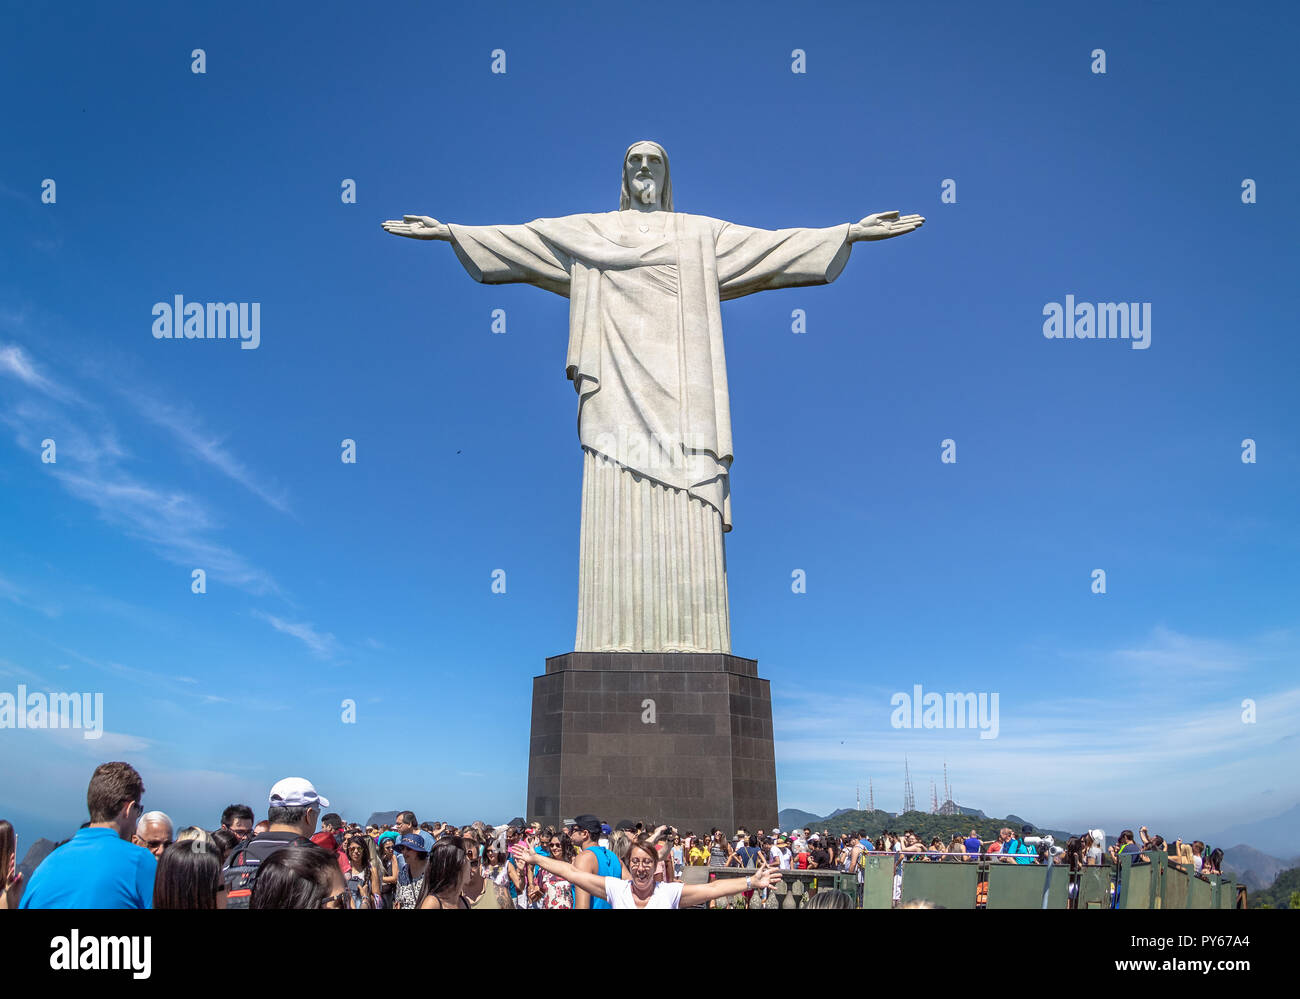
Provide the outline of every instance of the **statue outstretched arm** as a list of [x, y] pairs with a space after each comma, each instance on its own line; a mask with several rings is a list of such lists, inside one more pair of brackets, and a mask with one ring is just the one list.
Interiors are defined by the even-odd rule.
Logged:
[[921, 227], [926, 220], [918, 214], [903, 216], [896, 210], [869, 215], [858, 222], [850, 225], [848, 242], [881, 240], [909, 233]]
[[405, 215], [401, 221], [391, 220], [382, 223], [384, 230], [392, 234], [414, 239], [447, 241], [451, 243], [459, 260], [474, 280], [487, 284], [529, 283], [567, 298], [572, 260], [539, 229], [542, 220], [524, 225], [470, 226], [442, 223], [428, 216]]
[[450, 241], [452, 237], [449, 227], [430, 217], [413, 215], [404, 215], [402, 221], [389, 220], [382, 223], [383, 229], [392, 234], [417, 239]]
[[847, 262], [851, 247], [848, 236], [850, 225], [846, 223], [824, 229], [792, 228], [777, 230], [759, 229], [718, 221], [715, 226], [715, 253], [720, 299], [728, 300], [767, 290], [824, 284], [834, 280]]
[[825, 284], [835, 280], [846, 264], [853, 242], [885, 239], [908, 233], [920, 227], [926, 221], [919, 215], [900, 216], [898, 211], [869, 215], [858, 222], [821, 229], [796, 228], [779, 230], [754, 229], [725, 222], [716, 222], [715, 249], [721, 299], [728, 300], [765, 290]]

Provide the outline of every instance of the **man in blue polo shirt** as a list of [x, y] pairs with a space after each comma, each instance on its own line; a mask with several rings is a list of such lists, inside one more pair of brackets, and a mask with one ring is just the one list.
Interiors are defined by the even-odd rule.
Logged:
[[20, 902], [20, 909], [114, 909], [151, 908], [156, 862], [151, 852], [129, 841], [143, 812], [141, 801], [145, 788], [139, 773], [126, 762], [110, 762], [95, 768], [86, 797], [91, 822], [70, 840], [52, 852], [37, 868]]

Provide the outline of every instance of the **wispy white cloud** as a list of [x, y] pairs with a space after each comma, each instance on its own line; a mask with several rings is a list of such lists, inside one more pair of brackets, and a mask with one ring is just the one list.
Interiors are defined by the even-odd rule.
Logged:
[[80, 403], [80, 397], [71, 389], [56, 383], [40, 371], [37, 366], [20, 346], [14, 344], [0, 345], [0, 374], [8, 375], [16, 378], [28, 386], [58, 401]]
[[32, 198], [30, 192], [26, 193], [19, 191], [0, 180], [0, 194], [26, 205], [32, 203]]
[[53, 439], [58, 462], [71, 458], [77, 463], [96, 468], [113, 465], [129, 456], [119, 439], [114, 428], [102, 414], [96, 414], [86, 427], [81, 420], [71, 418], [60, 406], [33, 394], [12, 401], [0, 409], [0, 422], [9, 427], [18, 446], [23, 450], [34, 454], [45, 438]]
[[0, 677], [6, 677], [11, 687], [18, 683], [23, 683], [33, 687], [38, 687], [45, 690], [62, 690], [67, 684], [53, 679], [26, 667], [5, 659], [0, 659]]
[[269, 624], [278, 631], [291, 636], [304, 643], [313, 654], [322, 659], [332, 659], [339, 653], [339, 644], [333, 634], [319, 632], [311, 623], [301, 622], [292, 622], [255, 609], [253, 615]]
[[1146, 642], [1135, 647], [1116, 649], [1110, 657], [1123, 666], [1144, 670], [1153, 670], [1172, 680], [1188, 672], [1203, 673], [1221, 673], [1225, 671], [1239, 671], [1249, 666], [1253, 658], [1251, 649], [1242, 645], [1185, 635], [1162, 626], [1156, 626]]
[[124, 664], [114, 661], [93, 658], [71, 649], [55, 646], [63, 653], [79, 663], [97, 670], [153, 689], [160, 688], [167, 689], [177, 693], [192, 693], [185, 689], [197, 683], [195, 679], [184, 676], [175, 676]]
[[71, 750], [78, 750], [97, 761], [119, 759], [128, 754], [135, 754], [149, 749], [153, 744], [150, 740], [131, 734], [104, 730], [94, 738], [87, 739], [84, 730], [51, 728], [33, 731], [39, 739], [62, 745]]
[[[148, 689], [151, 693], [163, 691], [200, 705], [232, 704], [244, 709], [271, 711], [285, 710], [284, 702], [266, 700], [242, 691], [233, 696], [225, 696], [204, 692], [202, 679], [186, 675], [172, 675], [108, 660], [92, 658], [72, 649], [56, 646], [58, 650], [78, 663]], [[61, 681], [59, 686], [66, 686], [66, 681]], [[21, 670], [13, 675], [21, 676]], [[5, 671], [0, 667], [0, 675]]]
[[244, 487], [277, 510], [288, 513], [290, 509], [286, 493], [260, 481], [249, 468], [228, 451], [220, 440], [204, 431], [198, 418], [194, 413], [168, 404], [148, 396], [137, 390], [122, 390], [122, 394], [132, 403], [138, 412], [152, 423], [170, 433], [188, 452]]
[[[148, 482], [131, 470], [113, 424], [100, 409], [38, 367], [20, 346], [0, 345], [0, 374], [8, 374], [34, 393], [0, 409], [0, 422], [10, 427], [20, 448], [31, 452], [46, 435], [55, 440], [58, 460], [45, 468], [72, 495], [92, 506], [107, 523], [151, 545], [164, 558], [187, 569], [202, 568], [212, 579], [260, 594], [279, 591], [270, 575], [212, 536], [222, 527], [206, 503], [187, 491]], [[275, 505], [284, 501], [257, 483], [250, 472], [219, 444], [205, 436], [192, 420], [177, 436], [187, 449]], [[155, 423], [167, 411], [152, 409]], [[70, 411], [79, 408], [88, 412], [75, 415]]]
[[217, 525], [205, 504], [186, 492], [159, 489], [123, 474], [81, 473], [60, 470], [53, 473], [69, 492], [95, 508], [106, 521], [132, 536], [149, 543], [167, 560], [188, 570], [203, 569], [208, 577], [260, 594], [278, 591], [274, 580], [235, 551], [206, 537]]
[[4, 577], [0, 575], [0, 599], [4, 599], [26, 609], [34, 610], [47, 617], [53, 618], [58, 616], [61, 612], [60, 606], [31, 595], [23, 589]]

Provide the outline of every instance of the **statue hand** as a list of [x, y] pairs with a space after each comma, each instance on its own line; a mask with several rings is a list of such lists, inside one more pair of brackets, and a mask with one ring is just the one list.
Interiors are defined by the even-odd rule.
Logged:
[[389, 220], [382, 223], [384, 230], [392, 234], [417, 239], [450, 241], [451, 235], [447, 226], [430, 217], [413, 215], [404, 215], [402, 221]]
[[926, 221], [922, 216], [915, 214], [900, 217], [899, 211], [889, 211], [870, 215], [850, 226], [850, 241], [885, 239], [909, 233], [920, 227]]

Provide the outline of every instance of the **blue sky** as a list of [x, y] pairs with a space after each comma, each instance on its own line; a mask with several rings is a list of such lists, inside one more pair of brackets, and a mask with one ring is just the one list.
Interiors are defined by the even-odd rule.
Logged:
[[[1283, 5], [1226, 9], [1180, 4], [809, 9], [782, 4], [733, 9], [665, 3], [645, 25], [605, 7], [490, 14], [469, 5], [269, 7], [6, 10], [0, 85], [29, 96], [0, 110], [6, 150], [0, 172], [0, 688], [103, 692], [106, 734], [0, 730], [0, 809], [25, 839], [65, 836], [84, 816], [84, 785], [95, 763], [125, 757], [144, 773], [147, 805], [210, 827], [230, 800], [262, 806], [272, 781], [306, 775], [350, 818], [397, 806], [458, 821], [523, 812], [532, 675], [574, 643], [581, 464], [572, 387], [563, 377], [568, 303], [534, 288], [475, 286], [446, 245], [394, 239], [378, 223], [411, 212], [459, 223], [513, 222], [617, 207], [617, 159], [632, 140], [653, 138], [669, 150], [677, 209], [766, 228], [833, 225], [892, 208], [927, 216], [922, 232], [858, 246], [832, 286], [765, 293], [724, 305], [735, 449], [728, 557], [734, 651], [758, 659], [773, 692], [780, 805], [826, 813], [873, 779], [878, 807], [900, 807], [905, 753], [923, 805], [946, 759], [959, 802], [1056, 826], [1149, 824], [1187, 835], [1285, 811], [1299, 798], [1300, 659], [1296, 315], [1295, 85], [1289, 67], [1297, 14]], [[151, 308], [174, 297], [261, 303], [261, 345], [154, 339]], [[891, 695], [925, 689], [1000, 693], [1000, 734], [891, 728]], [[1152, 344], [1043, 338], [1043, 306], [1066, 299], [1152, 303]], [[339, 461], [341, 439], [357, 441], [357, 464]], [[207, 593], [190, 593], [194, 567], [207, 569]], [[808, 333], [791, 333], [791, 310], [806, 310]], [[489, 332], [495, 308], [507, 310], [507, 334]], [[1106, 49], [1106, 75], [1090, 72], [1093, 48]], [[944, 438], [957, 441], [957, 464], [940, 463]], [[491, 74], [491, 50], [505, 49], [507, 73]], [[1258, 203], [1242, 204], [1242, 179], [1258, 183]], [[205, 49], [207, 73], [190, 72], [192, 49]], [[57, 441], [57, 463], [40, 462], [43, 439]], [[343, 179], [356, 180], [357, 204], [341, 203]], [[1093, 569], [1106, 569], [1107, 593], [1091, 593]], [[944, 179], [956, 180], [957, 203], [940, 203]], [[41, 203], [43, 179], [56, 180], [57, 203]], [[807, 73], [791, 73], [793, 49], [806, 51]]]

